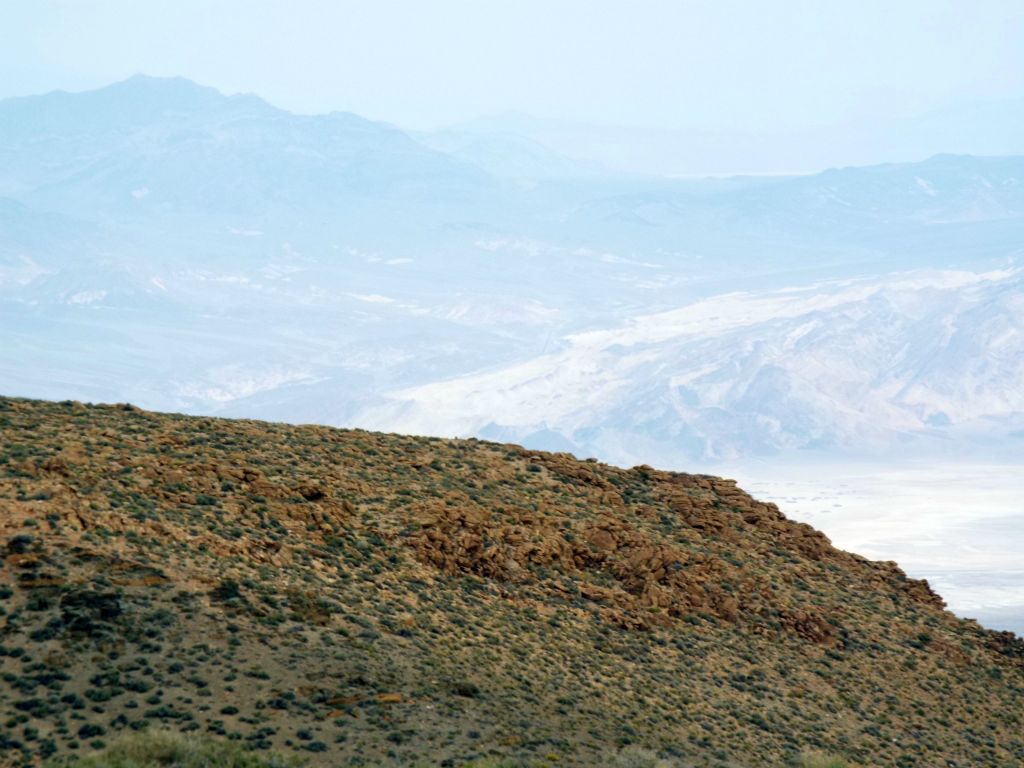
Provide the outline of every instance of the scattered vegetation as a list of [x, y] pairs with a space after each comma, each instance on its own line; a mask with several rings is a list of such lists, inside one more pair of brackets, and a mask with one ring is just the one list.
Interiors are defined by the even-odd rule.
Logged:
[[[100, 751], [81, 758], [51, 760], [46, 768], [169, 768], [303, 768], [305, 761], [300, 756], [269, 753], [253, 753], [234, 743], [161, 730], [150, 730], [120, 737], [116, 742]], [[609, 768], [684, 768], [680, 763], [658, 757], [653, 751], [628, 747], [605, 763]], [[821, 755], [804, 756], [800, 768], [849, 768], [845, 761]], [[483, 759], [464, 764], [464, 768], [528, 768], [528, 763], [503, 760]]]
[[726, 479], [636, 467], [628, 470], [507, 445], [154, 414], [132, 408], [0, 399], [0, 752], [16, 766], [68, 760], [105, 760], [149, 738], [187, 745], [256, 767], [293, 754], [313, 766], [434, 765], [826, 768], [830, 766], [955, 767], [1023, 765], [1024, 642], [949, 615], [925, 582], [909, 579], [896, 567], [835, 550], [822, 535], [751, 498]]
[[849, 763], [843, 759], [821, 753], [810, 753], [803, 756], [801, 764], [801, 768], [850, 768]]
[[246, 750], [236, 743], [189, 736], [171, 731], [151, 730], [145, 732], [126, 735], [98, 753], [71, 761], [63, 760], [50, 762], [50, 768], [63, 768], [69, 764], [79, 768], [297, 768], [304, 765], [299, 758], [271, 753], [254, 753]]

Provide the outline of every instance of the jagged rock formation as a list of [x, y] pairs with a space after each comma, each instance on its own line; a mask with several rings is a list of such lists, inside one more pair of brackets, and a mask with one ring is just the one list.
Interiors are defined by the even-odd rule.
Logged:
[[693, 765], [786, 765], [807, 748], [832, 750], [863, 766], [997, 766], [1024, 762], [1019, 715], [1024, 698], [1024, 643], [951, 616], [925, 582], [908, 579], [894, 563], [876, 563], [833, 548], [822, 534], [749, 497], [730, 480], [637, 467], [628, 470], [508, 445], [152, 414], [134, 408], [2, 399], [0, 403], [0, 644], [4, 673], [0, 689], [0, 740], [16, 761], [82, 751], [120, 730], [158, 725], [222, 734], [253, 746], [303, 749], [322, 765], [429, 762], [451, 765], [486, 754], [557, 761], [564, 765], [600, 765], [623, 744], [638, 744]]

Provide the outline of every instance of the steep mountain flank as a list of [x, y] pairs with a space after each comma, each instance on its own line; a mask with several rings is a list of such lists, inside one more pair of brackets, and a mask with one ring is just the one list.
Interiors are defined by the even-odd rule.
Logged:
[[952, 616], [925, 582], [909, 579], [892, 563], [877, 563], [833, 548], [822, 534], [749, 497], [729, 480], [636, 467], [629, 470], [509, 445], [156, 414], [134, 408], [0, 399], [0, 742], [15, 762], [86, 752], [122, 731], [154, 726], [217, 734], [252, 747], [302, 750], [317, 765], [454, 764], [489, 755], [570, 765], [604, 765], [625, 745], [640, 745], [687, 766], [790, 765], [807, 749], [832, 751], [861, 766], [1004, 766], [1024, 763], [1020, 713], [1024, 704], [1024, 642]]

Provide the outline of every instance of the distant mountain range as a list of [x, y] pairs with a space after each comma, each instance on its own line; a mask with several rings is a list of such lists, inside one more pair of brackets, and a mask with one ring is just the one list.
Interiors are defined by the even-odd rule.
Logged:
[[637, 316], [616, 327], [570, 335], [558, 350], [503, 368], [396, 392], [386, 405], [369, 408], [356, 422], [386, 432], [402, 428], [425, 434], [472, 434], [608, 458], [622, 465], [642, 464], [652, 456], [664, 465], [683, 466], [695, 459], [733, 459], [786, 449], [845, 450], [888, 453], [909, 443], [932, 452], [968, 452], [971, 445], [1005, 452], [1008, 441], [1024, 448], [1024, 268], [985, 273], [917, 271], [769, 291], [724, 294], [658, 314]]
[[696, 108], [691, 125], [660, 127], [630, 125], [625, 114], [619, 124], [598, 124], [562, 119], [547, 119], [512, 111], [470, 120], [452, 127], [455, 132], [481, 138], [514, 135], [566, 155], [630, 173], [682, 177], [733, 174], [808, 174], [832, 166], [864, 166], [878, 163], [880, 158], [899, 163], [917, 162], [934, 154], [949, 153], [1002, 156], [1024, 154], [1024, 98], [1010, 97], [949, 104], [923, 113], [910, 109], [902, 114], [889, 113], [886, 120], [852, 117], [840, 122], [802, 128], [751, 129], [743, 125], [702, 126], [700, 110]]
[[866, 445], [940, 451], [952, 441], [1015, 447], [1023, 425], [1020, 255], [1024, 241], [1024, 158], [939, 155], [923, 162], [837, 169], [809, 176], [684, 179], [627, 174], [563, 154], [516, 125], [471, 125], [415, 135], [350, 114], [292, 115], [250, 95], [226, 96], [186, 80], [137, 77], [96, 91], [44, 95], [0, 101], [0, 387], [11, 394], [138, 402], [155, 408], [510, 438], [628, 461], [678, 462], [807, 449], [843, 451]]
[[424, 146], [397, 129], [345, 113], [308, 117], [280, 111], [254, 96], [227, 97], [183, 79], [158, 79], [139, 76], [94, 92], [74, 94], [60, 92], [0, 102], [0, 193], [39, 207], [86, 217], [139, 217], [161, 213], [254, 214], [283, 208], [299, 211], [331, 209], [353, 196], [394, 195], [427, 188], [432, 196], [445, 189], [467, 191], [489, 183], [485, 175], [473, 167]]

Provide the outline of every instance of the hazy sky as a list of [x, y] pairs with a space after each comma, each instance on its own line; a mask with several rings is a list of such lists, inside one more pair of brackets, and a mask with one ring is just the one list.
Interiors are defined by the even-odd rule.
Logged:
[[1024, 2], [1020, 0], [771, 1], [599, 0], [368, 0], [361, 2], [314, 0], [66, 0], [1, 0], [0, 5], [0, 96], [97, 87], [136, 73], [185, 76], [228, 92], [254, 91], [276, 105], [302, 112], [345, 110], [419, 129], [512, 110], [543, 117], [668, 129], [776, 133], [813, 131], [820, 126], [870, 123], [974, 100], [1017, 98], [1024, 94]]

